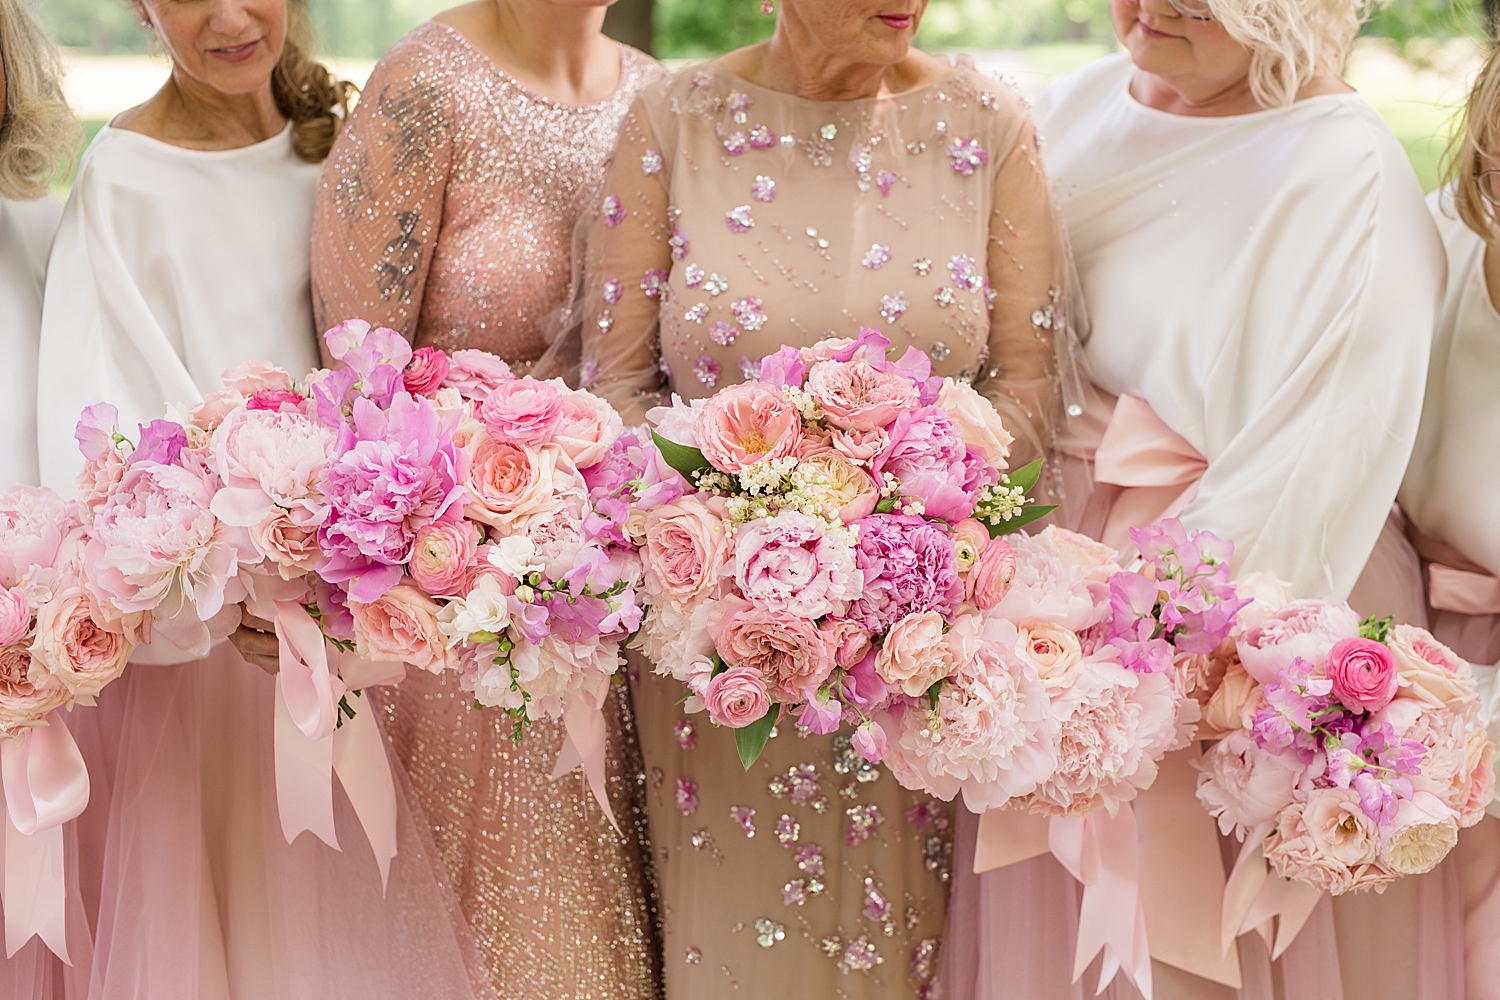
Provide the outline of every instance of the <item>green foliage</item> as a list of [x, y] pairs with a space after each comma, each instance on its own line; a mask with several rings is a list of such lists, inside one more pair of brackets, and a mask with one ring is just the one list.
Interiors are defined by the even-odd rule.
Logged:
[[924, 48], [976, 50], [1003, 48], [1015, 49], [1037, 44], [1064, 42], [1103, 42], [1112, 37], [1109, 0], [932, 0], [919, 30], [918, 41]]
[[127, 0], [34, 0], [33, 5], [45, 27], [60, 45], [83, 49], [95, 54], [142, 54], [148, 51], [149, 35], [139, 24]]
[[1393, 0], [1376, 6], [1361, 32], [1367, 36], [1388, 38], [1395, 42], [1404, 56], [1423, 63], [1434, 43], [1463, 36], [1482, 38], [1486, 34], [1484, 4], [1478, 0]]
[[734, 730], [737, 748], [744, 769], [748, 772], [762, 752], [779, 718], [780, 706], [772, 702], [764, 717], [745, 727]]
[[660, 58], [708, 58], [769, 38], [776, 18], [761, 14], [757, 0], [657, 0], [655, 12], [656, 52]]

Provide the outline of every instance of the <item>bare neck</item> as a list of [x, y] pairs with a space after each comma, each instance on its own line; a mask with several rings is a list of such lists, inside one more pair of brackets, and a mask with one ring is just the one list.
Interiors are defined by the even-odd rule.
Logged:
[[[1144, 105], [1167, 113], [1191, 117], [1227, 117], [1267, 110], [1255, 100], [1248, 77], [1226, 82], [1208, 81], [1176, 80], [1136, 70], [1130, 86], [1131, 94]], [[1336, 75], [1319, 69], [1299, 91], [1295, 100], [1299, 101], [1312, 97], [1353, 91], [1352, 87]]]
[[930, 83], [945, 71], [947, 65], [913, 48], [900, 62], [892, 64], [855, 62], [821, 45], [797, 18], [789, 6], [780, 17], [775, 34], [766, 42], [729, 53], [717, 62], [727, 70], [764, 88], [814, 101], [844, 101], [899, 94]]
[[611, 96], [619, 84], [621, 70], [617, 45], [602, 34], [605, 7], [564, 5], [544, 0], [479, 0], [441, 13], [434, 19], [453, 28], [505, 71], [530, 89], [560, 102], [583, 105], [597, 103]]
[[269, 79], [260, 90], [247, 94], [225, 94], [187, 75], [174, 65], [172, 76], [149, 101], [122, 113], [110, 124], [114, 127], [136, 132], [181, 148], [213, 151], [242, 148], [274, 137], [285, 128], [287, 120], [276, 106]]

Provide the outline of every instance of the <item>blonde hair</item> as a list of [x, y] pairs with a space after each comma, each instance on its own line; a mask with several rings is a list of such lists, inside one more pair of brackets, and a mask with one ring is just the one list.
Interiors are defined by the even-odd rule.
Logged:
[[288, 0], [288, 29], [281, 57], [272, 74], [273, 96], [278, 108], [292, 123], [292, 138], [294, 153], [305, 162], [320, 163], [326, 160], [340, 131], [348, 118], [350, 101], [358, 89], [352, 82], [337, 79], [322, 65], [309, 55], [312, 45], [312, 31], [304, 0]]
[[48, 191], [48, 181], [65, 163], [70, 165], [82, 142], [82, 128], [68, 106], [61, 85], [63, 70], [60, 54], [23, 0], [0, 0], [0, 60], [4, 60], [5, 102], [0, 112], [0, 196], [15, 200], [35, 200]]
[[1497, 234], [1494, 211], [1480, 189], [1478, 175], [1486, 168], [1484, 154], [1500, 146], [1500, 48], [1491, 52], [1477, 75], [1466, 101], [1461, 124], [1455, 134], [1445, 157], [1444, 168], [1445, 180], [1453, 184], [1455, 206], [1460, 220], [1487, 242], [1495, 242]]
[[1340, 74], [1351, 45], [1371, 5], [1371, 0], [1211, 0], [1211, 11], [1233, 39], [1252, 51], [1249, 80], [1253, 96], [1264, 109], [1292, 105], [1298, 93], [1319, 69]]

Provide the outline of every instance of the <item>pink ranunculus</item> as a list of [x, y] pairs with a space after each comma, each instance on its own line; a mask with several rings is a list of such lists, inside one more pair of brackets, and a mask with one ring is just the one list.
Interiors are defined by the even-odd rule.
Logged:
[[552, 439], [564, 419], [562, 396], [555, 386], [538, 380], [527, 378], [502, 383], [492, 391], [476, 409], [475, 415], [485, 426], [492, 438], [503, 443], [539, 447]]
[[17, 735], [27, 728], [40, 724], [50, 712], [66, 704], [69, 698], [67, 689], [55, 677], [36, 664], [27, 642], [0, 648], [0, 736]]
[[1332, 683], [1334, 695], [1347, 707], [1356, 712], [1375, 712], [1383, 708], [1395, 697], [1398, 687], [1398, 678], [1394, 658], [1389, 648], [1381, 643], [1361, 638], [1338, 640], [1329, 650], [1325, 665], [1325, 674]]
[[965, 579], [966, 600], [982, 610], [992, 610], [1003, 600], [1015, 577], [1018, 565], [1015, 553], [1007, 540], [1003, 537], [993, 539], [985, 546], [972, 570]]
[[973, 629], [954, 629], [945, 633], [943, 617], [932, 611], [908, 614], [890, 630], [877, 656], [876, 671], [882, 679], [911, 697], [923, 696], [934, 683], [954, 676], [977, 653], [978, 639]]
[[352, 616], [356, 648], [359, 655], [374, 661], [403, 662], [435, 674], [454, 667], [438, 622], [439, 606], [409, 580], [391, 588], [373, 602], [364, 604], [353, 601], [347, 603]]
[[287, 412], [301, 410], [307, 400], [301, 394], [291, 390], [263, 390], [250, 397], [245, 404], [247, 410], [254, 411]]
[[919, 499], [923, 502], [926, 515], [952, 521], [960, 520], [972, 513], [974, 497], [964, 489], [968, 474], [965, 464], [967, 448], [952, 417], [935, 405], [901, 410], [890, 430], [890, 445], [872, 462], [871, 473], [881, 483], [885, 474], [893, 474], [900, 482], [902, 495]]
[[889, 435], [884, 427], [858, 431], [851, 431], [836, 427], [830, 434], [830, 443], [833, 449], [854, 463], [868, 463], [886, 450], [890, 442]]
[[868, 762], [877, 763], [883, 760], [887, 751], [887, 736], [880, 724], [872, 720], [864, 722], [856, 729], [851, 738], [851, 746]]
[[1390, 632], [1390, 644], [1397, 669], [1401, 697], [1413, 699], [1434, 708], [1472, 700], [1474, 696], [1473, 675], [1468, 663], [1432, 636], [1427, 630], [1408, 625], [1396, 625]]
[[746, 382], [727, 387], [710, 398], [698, 414], [694, 429], [699, 447], [713, 467], [735, 475], [760, 462], [795, 456], [801, 443], [801, 418], [795, 407], [776, 390], [762, 382]]
[[717, 602], [712, 608], [711, 631], [715, 645], [722, 659], [730, 666], [751, 668], [764, 679], [772, 697], [778, 702], [793, 704], [807, 700], [829, 677], [835, 666], [833, 651], [813, 621], [755, 606], [733, 594]]
[[561, 393], [562, 419], [555, 433], [555, 440], [579, 469], [588, 468], [602, 461], [623, 432], [622, 418], [609, 403], [587, 391], [571, 390], [559, 379], [548, 382]]
[[503, 383], [516, 379], [507, 363], [500, 358], [485, 351], [466, 349], [448, 354], [449, 370], [443, 382], [443, 386], [456, 389], [467, 399], [482, 399]]
[[837, 666], [846, 669], [852, 668], [863, 660], [872, 648], [872, 638], [869, 632], [856, 623], [847, 619], [837, 618], [826, 618], [818, 625], [834, 654], [834, 658]]
[[41, 607], [37, 614], [36, 634], [31, 646], [33, 658], [64, 686], [72, 697], [94, 696], [121, 673], [136, 645], [124, 634], [106, 630], [96, 618], [91, 600], [80, 587], [63, 593]]
[[[955, 555], [958, 569], [961, 574], [966, 574], [974, 569], [991, 540], [988, 530], [982, 523], [972, 517], [963, 519], [953, 525]], [[972, 595], [966, 592], [966, 600], [972, 600]]]
[[468, 568], [475, 562], [479, 538], [472, 522], [455, 522], [435, 522], [425, 526], [417, 532], [408, 571], [417, 585], [428, 594], [436, 596], [456, 596], [466, 579]]
[[32, 615], [27, 597], [22, 589], [14, 587], [0, 590], [0, 646], [8, 646], [18, 642], [27, 634], [31, 627]]
[[770, 709], [767, 684], [758, 672], [748, 667], [732, 667], [710, 680], [702, 696], [713, 723], [731, 728], [743, 728], [761, 719]]
[[314, 571], [321, 554], [317, 542], [317, 526], [299, 524], [286, 512], [278, 509], [273, 514], [249, 529], [252, 540], [259, 552], [275, 566], [277, 574], [284, 580], [294, 580]]
[[855, 569], [854, 550], [843, 535], [829, 531], [825, 522], [797, 511], [785, 510], [772, 517], [758, 519], [741, 526], [735, 537], [734, 576], [741, 594], [755, 604], [802, 618], [814, 619], [843, 612], [848, 601], [861, 595], [860, 581]]
[[415, 349], [410, 360], [403, 371], [402, 378], [404, 389], [415, 395], [432, 396], [440, 387], [449, 373], [450, 365], [448, 355], [441, 350], [428, 346]]
[[976, 391], [969, 383], [946, 377], [935, 404], [952, 417], [965, 444], [978, 452], [989, 467], [1002, 470], [1006, 468], [1013, 437], [1004, 426], [1000, 416], [991, 402]]
[[687, 610], [716, 595], [730, 559], [733, 541], [730, 526], [695, 496], [686, 496], [647, 514], [645, 547], [646, 589], [653, 597], [663, 597], [680, 610]]
[[1361, 806], [1358, 794], [1351, 789], [1337, 788], [1315, 788], [1309, 792], [1302, 814], [1303, 823], [1319, 852], [1351, 868], [1375, 861], [1379, 853], [1380, 837], [1379, 825], [1367, 815]]
[[806, 390], [820, 405], [828, 424], [849, 431], [868, 431], [887, 427], [894, 422], [898, 414], [919, 405], [921, 391], [912, 380], [894, 371], [882, 371], [863, 361], [848, 362], [822, 361], [811, 366], [806, 382]]
[[1197, 797], [1210, 814], [1216, 817], [1222, 834], [1233, 833], [1242, 840], [1249, 830], [1273, 822], [1281, 810], [1293, 800], [1293, 792], [1307, 769], [1294, 753], [1277, 753], [1260, 748], [1249, 732], [1237, 728], [1209, 749], [1198, 764]]
[[1290, 665], [1293, 659], [1300, 657], [1312, 663], [1320, 672], [1332, 646], [1341, 639], [1358, 637], [1359, 618], [1347, 605], [1319, 599], [1294, 601], [1248, 632], [1238, 643], [1241, 661], [1249, 674], [1262, 683], [1274, 682], [1280, 670]]

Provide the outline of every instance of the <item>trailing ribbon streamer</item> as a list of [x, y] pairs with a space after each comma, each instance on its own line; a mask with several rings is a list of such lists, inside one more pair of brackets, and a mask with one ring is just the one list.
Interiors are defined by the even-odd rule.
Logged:
[[[1247, 835], [1225, 889], [1220, 928], [1221, 946], [1226, 953], [1239, 935], [1253, 931], [1259, 933], [1270, 949], [1273, 960], [1281, 957], [1305, 924], [1321, 895], [1321, 891], [1298, 881], [1270, 877], [1262, 847], [1265, 836], [1270, 833], [1273, 824], [1267, 823], [1256, 828]], [[1273, 941], [1271, 920], [1278, 917]]]
[[0, 767], [6, 808], [4, 865], [0, 872], [0, 898], [4, 907], [6, 954], [9, 959], [35, 935], [66, 964], [71, 965], [66, 940], [63, 824], [81, 814], [89, 801], [89, 776], [81, 755], [59, 712], [52, 711], [43, 726], [30, 729], [20, 737], [0, 744]]
[[573, 694], [564, 708], [564, 724], [567, 735], [552, 774], [554, 780], [567, 774], [581, 764], [594, 797], [617, 832], [622, 832], [614, 814], [606, 791], [606, 746], [607, 732], [602, 710], [603, 701], [609, 689], [605, 689], [597, 698], [579, 690]]
[[1149, 525], [1180, 514], [1194, 498], [1208, 464], [1207, 459], [1161, 419], [1147, 402], [1131, 395], [1120, 395], [1093, 455], [1095, 481], [1125, 487], [1111, 508], [1101, 540], [1121, 551], [1131, 546], [1129, 528]]

